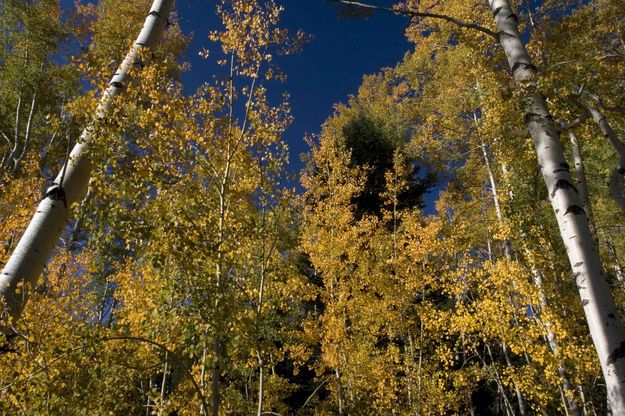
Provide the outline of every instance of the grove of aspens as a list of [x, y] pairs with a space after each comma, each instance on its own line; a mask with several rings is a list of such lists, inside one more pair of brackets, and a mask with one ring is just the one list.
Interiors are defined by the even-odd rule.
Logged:
[[[177, 0], [0, 0], [0, 415], [263, 416], [392, 415], [625, 416], [625, 0]], [[331, 116], [295, 141], [286, 137], [294, 118], [285, 63], [306, 51], [316, 35], [283, 22], [286, 11], [321, 3], [325, 21], [366, 25], [391, 15], [398, 25], [385, 27], [407, 41], [403, 59], [370, 73], [354, 73], [361, 85], [323, 112]], [[213, 16], [199, 50], [184, 14], [202, 8]], [[198, 88], [184, 84], [195, 67], [187, 61], [190, 52], [216, 70], [194, 73]], [[307, 149], [293, 156], [293, 147]]]

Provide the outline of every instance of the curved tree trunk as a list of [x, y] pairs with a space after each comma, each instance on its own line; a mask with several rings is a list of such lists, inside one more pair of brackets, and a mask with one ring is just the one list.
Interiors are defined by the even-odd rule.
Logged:
[[519, 88], [527, 127], [532, 137], [542, 173], [556, 217], [560, 231], [577, 284], [589, 328], [600, 362], [606, 384], [608, 396], [614, 414], [625, 415], [625, 331], [616, 310], [610, 289], [603, 273], [600, 257], [589, 227], [589, 223], [573, 181], [562, 147], [558, 133], [544, 97], [538, 90], [536, 80], [537, 71], [521, 39], [516, 18], [507, 0], [489, 0], [499, 34], [499, 41], [505, 52], [511, 72]]
[[[45, 199], [40, 203], [29, 225], [0, 275], [0, 298], [4, 298], [10, 317], [15, 321], [20, 315], [26, 299], [25, 292], [26, 288], [37, 280], [47, 261], [66, 224], [72, 205], [79, 202], [85, 193], [88, 185], [91, 169], [91, 164], [87, 156], [89, 144], [92, 139], [94, 128], [91, 124], [83, 132], [79, 141], [72, 150], [69, 161], [56, 178], [52, 187], [48, 189]], [[132, 68], [141, 66], [140, 49], [152, 47], [158, 40], [166, 27], [169, 14], [173, 6], [174, 0], [155, 0], [146, 19], [144, 26], [134, 44], [119, 68], [112, 78], [100, 101], [95, 114], [96, 120], [102, 120], [108, 112], [114, 97], [121, 92], [130, 80], [129, 72]]]

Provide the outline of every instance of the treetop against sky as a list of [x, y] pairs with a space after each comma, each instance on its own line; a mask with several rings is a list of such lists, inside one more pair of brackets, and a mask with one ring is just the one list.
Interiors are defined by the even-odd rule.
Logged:
[[[278, 64], [288, 77], [286, 82], [272, 90], [272, 96], [280, 98], [280, 89], [289, 92], [294, 119], [285, 136], [290, 148], [291, 171], [298, 172], [303, 166], [300, 160], [300, 154], [309, 151], [303, 136], [318, 133], [320, 124], [332, 113], [333, 104], [347, 101], [348, 95], [356, 92], [364, 74], [373, 73], [386, 66], [394, 66], [411, 47], [403, 33], [407, 21], [404, 17], [385, 14], [378, 14], [374, 18], [347, 20], [339, 17], [333, 4], [324, 0], [287, 0], [280, 24], [294, 33], [301, 29], [313, 37], [297, 55], [276, 58]], [[220, 26], [220, 22], [212, 2], [201, 0], [178, 0], [175, 9], [182, 29], [186, 34], [193, 33], [193, 38], [187, 53], [181, 58], [191, 64], [191, 68], [181, 76], [186, 90], [190, 94], [202, 83], [215, 76], [226, 76], [224, 68], [216, 65], [214, 59], [202, 59], [200, 53], [204, 48], [219, 47], [207, 41], [209, 32]], [[64, 7], [71, 7], [74, 1], [62, 0]]]

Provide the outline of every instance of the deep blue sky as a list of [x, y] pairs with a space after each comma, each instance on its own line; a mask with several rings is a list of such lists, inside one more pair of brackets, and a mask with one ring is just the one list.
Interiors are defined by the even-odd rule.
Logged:
[[[288, 78], [284, 86], [273, 85], [274, 88], [283, 89], [290, 94], [293, 114], [296, 119], [287, 132], [286, 139], [290, 148], [291, 170], [298, 172], [301, 168], [299, 155], [308, 150], [303, 139], [305, 135], [319, 132], [321, 124], [332, 112], [333, 104], [346, 101], [348, 95], [356, 92], [364, 74], [374, 73], [385, 66], [394, 66], [412, 46], [405, 39], [402, 32], [406, 22], [405, 18], [381, 13], [368, 19], [342, 20], [336, 15], [335, 6], [323, 0], [281, 0], [285, 8], [282, 18], [283, 26], [294, 32], [301, 28], [313, 38], [298, 55], [285, 57], [277, 61]], [[197, 85], [211, 77], [215, 70], [211, 60], [203, 60], [197, 55], [202, 47], [213, 47], [207, 37], [209, 30], [219, 29], [219, 21], [215, 14], [214, 1], [198, 0], [178, 0], [177, 9], [182, 29], [186, 33], [194, 32], [194, 37], [186, 58], [192, 65], [192, 69], [183, 76], [187, 91], [193, 91]], [[391, 2], [374, 0], [379, 4]]]

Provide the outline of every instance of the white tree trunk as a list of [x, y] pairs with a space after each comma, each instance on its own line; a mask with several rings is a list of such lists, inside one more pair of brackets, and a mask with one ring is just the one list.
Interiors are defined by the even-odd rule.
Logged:
[[[480, 146], [482, 149], [484, 160], [485, 165], [489, 177], [489, 181], [491, 186], [491, 191], [495, 207], [499, 226], [503, 228], [503, 216], [499, 200], [498, 192], [493, 172], [490, 165], [490, 160], [486, 149], [486, 145], [482, 142]], [[510, 240], [506, 238], [503, 242], [504, 253], [508, 260], [512, 261], [514, 258], [514, 254]]]
[[[86, 155], [95, 128], [91, 125], [84, 130], [78, 143], [74, 146], [67, 164], [60, 172], [38, 208], [25, 232], [0, 275], [0, 295], [6, 302], [11, 317], [15, 320], [20, 316], [26, 298], [24, 290], [27, 285], [34, 284], [44, 267], [67, 222], [71, 206], [81, 200], [86, 191], [90, 176], [91, 164]], [[96, 111], [96, 119], [102, 120], [107, 114], [113, 98], [122, 91], [130, 80], [129, 71], [135, 66], [141, 66], [139, 50], [153, 46], [157, 42], [166, 27], [169, 14], [173, 6], [174, 0], [155, 0], [138, 37], [104, 92]], [[23, 289], [17, 289], [23, 285]]]
[[578, 189], [582, 206], [585, 210], [589, 220], [589, 224], [591, 232], [595, 241], [598, 241], [596, 229], [594, 223], [593, 216], [585, 170], [582, 153], [577, 138], [572, 130], [569, 130], [569, 135], [574, 162], [577, 181], [577, 189]]
[[590, 231], [588, 220], [573, 181], [569, 166], [566, 161], [559, 137], [545, 99], [537, 89], [536, 78], [536, 69], [520, 37], [517, 20], [507, 0], [489, 0], [499, 34], [499, 41], [505, 52], [511, 72], [519, 88], [527, 126], [533, 140], [539, 163], [573, 272], [576, 281], [592, 339], [599, 358], [605, 381], [609, 400], [614, 414], [625, 415], [625, 332], [617, 313], [609, 286], [604, 276], [598, 250]]
[[258, 390], [257, 414], [257, 416], [262, 416], [263, 412], [264, 398], [264, 363], [260, 354], [260, 352], [257, 353], [259, 373]]

